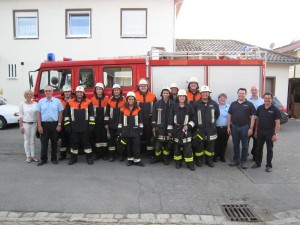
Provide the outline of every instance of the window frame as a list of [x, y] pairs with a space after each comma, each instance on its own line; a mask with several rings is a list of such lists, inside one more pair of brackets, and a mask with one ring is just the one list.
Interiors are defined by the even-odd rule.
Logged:
[[[147, 27], [148, 21], [148, 12], [147, 8], [121, 8], [120, 13], [120, 37], [123, 38], [147, 38], [147, 33], [148, 25]], [[145, 13], [145, 18], [144, 31], [143, 35], [142, 33], [138, 35], [136, 34], [125, 34], [124, 31], [125, 33], [123, 26], [123, 12], [128, 12], [131, 11], [144, 11]]]
[[[110, 65], [112, 66], [107, 66], [103, 67], [102, 75], [102, 79], [104, 84], [107, 88], [112, 88], [114, 84], [118, 84], [123, 88], [131, 88], [133, 85], [134, 70], [131, 66], [127, 65]], [[131, 76], [127, 76], [127, 79], [128, 78], [130, 78], [130, 84], [125, 86], [124, 85], [123, 86], [124, 82], [115, 82], [116, 77], [115, 74], [115, 73], [119, 72], [131, 72]], [[109, 76], [106, 71], [107, 69], [112, 71], [114, 74], [113, 78], [110, 82], [107, 77]], [[121, 76], [119, 78], [124, 79], [126, 76]], [[119, 70], [119, 71], [116, 70], [120, 69]], [[124, 69], [126, 70], [121, 70]]]
[[[92, 10], [91, 8], [88, 8], [84, 9], [66, 9], [65, 12], [65, 37], [66, 39], [83, 38], [91, 38], [92, 36]], [[70, 34], [70, 15], [86, 15], [84, 14], [88, 14], [89, 18], [89, 25], [88, 30], [89, 28], [89, 34]]]
[[[13, 10], [13, 27], [14, 39], [39, 39], [39, 13], [37, 9], [31, 9], [29, 10]], [[17, 18], [21, 17], [26, 18], [24, 17], [30, 18], [34, 16], [36, 16], [36, 35], [19, 35], [17, 31], [19, 26], [18, 26], [17, 22], [18, 22]], [[21, 16], [17, 16], [17, 14], [21, 14], [19, 15]], [[20, 15], [24, 14], [23, 16]], [[28, 14], [27, 16], [25, 15]]]

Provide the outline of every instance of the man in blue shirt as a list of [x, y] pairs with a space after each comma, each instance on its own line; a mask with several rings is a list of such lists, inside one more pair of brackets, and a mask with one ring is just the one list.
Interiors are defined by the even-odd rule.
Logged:
[[57, 157], [57, 151], [58, 133], [61, 129], [61, 124], [63, 116], [63, 111], [64, 109], [59, 99], [53, 97], [53, 88], [50, 86], [46, 86], [44, 90], [46, 97], [42, 98], [38, 103], [37, 110], [36, 108], [37, 116], [38, 131], [41, 135], [41, 155], [40, 157], [41, 161], [36, 165], [41, 166], [47, 163], [48, 157], [48, 143], [50, 138], [51, 144], [51, 160], [54, 165], [58, 164]]
[[[264, 100], [258, 96], [259, 91], [258, 90], [257, 85], [256, 87], [255, 85], [251, 87], [251, 94], [252, 94], [249, 100], [254, 106], [256, 110], [259, 106], [264, 104]], [[253, 146], [251, 152], [251, 153], [253, 156], [253, 160], [255, 160], [255, 154], [254, 154], [256, 150], [257, 146], [257, 140], [254, 136], [254, 131], [252, 135], [252, 136], [249, 137], [249, 143], [250, 145], [250, 140], [252, 137], [253, 141]], [[254, 126], [253, 130], [255, 130], [255, 125], [257, 124], [254, 124]]]

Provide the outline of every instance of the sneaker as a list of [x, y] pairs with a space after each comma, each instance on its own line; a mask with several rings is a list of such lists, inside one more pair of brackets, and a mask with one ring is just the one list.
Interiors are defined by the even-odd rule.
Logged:
[[31, 158], [29, 157], [27, 157], [26, 160], [27, 163], [30, 163], [31, 162]]
[[253, 169], [261, 167], [261, 166], [256, 163], [255, 163], [250, 167]]
[[34, 157], [32, 157], [31, 160], [35, 162], [39, 162], [39, 159], [38, 159]]
[[266, 168], [266, 172], [271, 172], [272, 170], [272, 168], [267, 166]]
[[241, 165], [242, 169], [247, 169], [248, 167], [247, 163], [246, 162], [242, 162]]

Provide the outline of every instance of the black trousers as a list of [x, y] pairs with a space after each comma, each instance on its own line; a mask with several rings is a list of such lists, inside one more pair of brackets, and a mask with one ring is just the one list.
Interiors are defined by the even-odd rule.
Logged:
[[61, 131], [60, 134], [61, 140], [61, 144], [60, 151], [63, 152], [67, 152], [65, 151], [69, 150], [71, 141], [70, 140], [70, 135], [66, 132], [65, 131], [65, 127], [63, 126]]
[[214, 150], [215, 154], [214, 157], [217, 158], [225, 158], [225, 154], [229, 137], [228, 133], [227, 132], [227, 127], [223, 126], [225, 127], [217, 127], [217, 134], [218, 136], [215, 142], [215, 145]]
[[251, 150], [251, 154], [252, 154], [254, 161], [256, 156], [255, 157], [255, 153], [257, 148], [257, 140], [254, 136], [254, 132], [256, 128], [255, 129], [255, 124], [253, 128], [253, 133], [251, 137], [250, 135], [248, 142], [250, 146], [250, 140], [252, 137], [253, 141], [253, 145]]
[[273, 144], [272, 137], [274, 134], [274, 129], [269, 130], [267, 129], [261, 129], [263, 130], [259, 130], [257, 136], [257, 147], [255, 153], [255, 160], [256, 164], [260, 166], [262, 162], [263, 153], [263, 149], [264, 143], [266, 143], [267, 151], [267, 162], [266, 166], [272, 168], [273, 149]]
[[42, 122], [43, 134], [42, 133], [40, 138], [41, 142], [41, 161], [46, 162], [47, 162], [48, 158], [48, 147], [49, 139], [51, 142], [51, 160], [57, 160], [57, 156], [58, 138], [58, 133], [56, 130], [56, 128], [58, 124], [58, 122]]
[[184, 158], [185, 163], [186, 162], [193, 162], [193, 152], [191, 146], [191, 142], [185, 143], [187, 144], [182, 144], [175, 142], [174, 143], [174, 160], [177, 161], [182, 161], [182, 154]]
[[92, 153], [92, 151], [89, 136], [89, 135], [87, 131], [85, 132], [72, 132], [71, 137], [71, 153], [76, 154], [78, 154], [78, 151], [80, 147], [83, 147], [85, 153]]
[[126, 137], [126, 147], [128, 160], [132, 160], [136, 162], [140, 161], [140, 137]]

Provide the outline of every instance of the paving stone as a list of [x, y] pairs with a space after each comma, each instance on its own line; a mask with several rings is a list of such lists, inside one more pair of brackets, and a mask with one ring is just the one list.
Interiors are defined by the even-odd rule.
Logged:
[[295, 217], [289, 217], [291, 218], [286, 218], [278, 220], [269, 221], [265, 224], [270, 225], [286, 225], [292, 223], [300, 224], [300, 219], [299, 219]]
[[121, 219], [125, 218], [125, 214], [115, 214], [114, 217], [116, 219]]
[[156, 220], [155, 215], [156, 214], [152, 214], [148, 213], [150, 214], [141, 214], [141, 219], [145, 221], [146, 222], [154, 222]]
[[140, 218], [140, 214], [127, 214], [127, 218], [130, 219], [136, 219]]
[[100, 219], [100, 215], [98, 214], [87, 214], [86, 213], [85, 218], [92, 219]]
[[285, 212], [277, 212], [279, 213], [275, 213], [272, 215], [278, 219], [281, 219], [289, 217], [289, 215]]
[[201, 219], [199, 215], [187, 215], [185, 216], [187, 221], [195, 222], [199, 222]]
[[101, 217], [103, 219], [113, 219], [114, 218], [114, 214], [101, 214], [100, 218]]
[[18, 218], [23, 214], [21, 213], [13, 212], [9, 212], [9, 215], [8, 213], [7, 217], [12, 218]]
[[170, 218], [170, 215], [168, 214], [157, 214], [156, 217], [158, 222], [163, 223], [169, 222]]
[[7, 211], [0, 211], [0, 217], [4, 217], [8, 215], [9, 212]]
[[35, 217], [36, 213], [34, 212], [26, 212], [22, 214], [22, 217]]
[[184, 221], [185, 219], [183, 214], [172, 214], [171, 217], [171, 221], [169, 222], [174, 223], [180, 223]]

